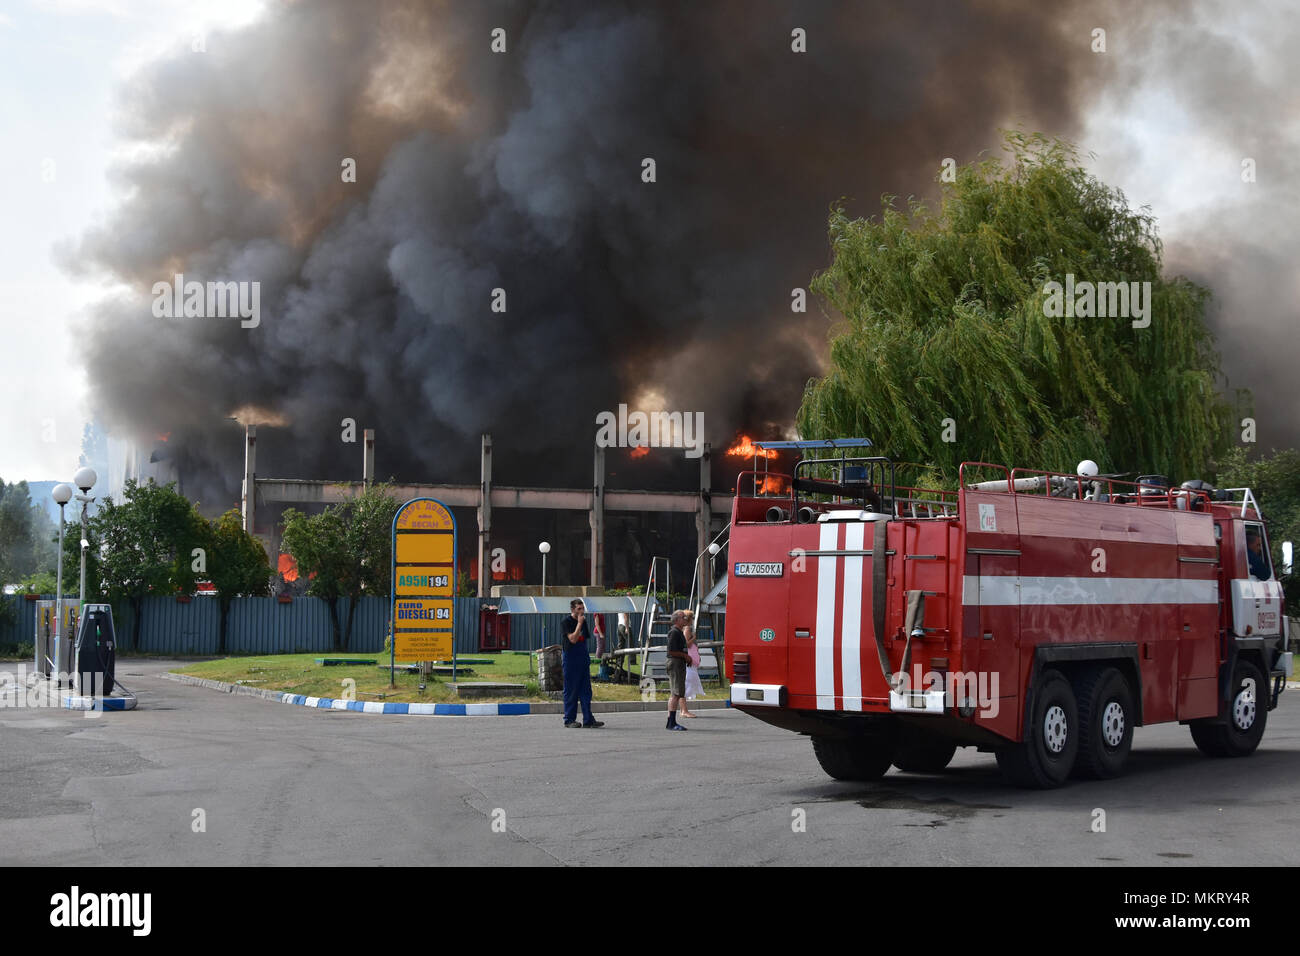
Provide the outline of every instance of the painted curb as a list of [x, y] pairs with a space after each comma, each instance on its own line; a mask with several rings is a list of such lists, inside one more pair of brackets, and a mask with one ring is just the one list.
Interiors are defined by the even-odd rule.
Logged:
[[101, 710], [106, 711], [123, 711], [135, 709], [137, 701], [136, 697], [114, 697], [98, 698], [86, 696], [63, 695], [61, 699], [63, 709], [83, 711]]
[[[563, 715], [563, 703], [389, 703], [374, 701], [354, 701], [298, 695], [255, 688], [165, 671], [163, 678], [194, 686], [231, 694], [257, 697], [275, 702], [326, 710], [349, 711], [358, 713], [427, 716], [504, 716]], [[667, 711], [667, 702], [616, 701], [612, 702], [592, 702], [592, 713]], [[698, 700], [691, 705], [695, 709], [721, 709], [730, 707], [730, 700]]]

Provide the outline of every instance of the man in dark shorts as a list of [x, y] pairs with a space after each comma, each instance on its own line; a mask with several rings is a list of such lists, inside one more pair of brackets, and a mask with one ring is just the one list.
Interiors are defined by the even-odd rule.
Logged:
[[[591, 710], [592, 690], [590, 676], [590, 659], [587, 642], [591, 634], [585, 615], [585, 607], [581, 599], [574, 599], [571, 603], [570, 616], [563, 621], [561, 627], [563, 653], [564, 711], [564, 727], [569, 728], [583, 727], [597, 728], [604, 726], [603, 722], [595, 720]], [[584, 721], [581, 725], [576, 719], [579, 702], [582, 708]]]
[[685, 620], [685, 612], [678, 610], [672, 616], [667, 646], [667, 671], [670, 697], [666, 729], [682, 731], [688, 729], [677, 723], [676, 719], [678, 707], [685, 695], [686, 668], [689, 661], [685, 636], [682, 628]]

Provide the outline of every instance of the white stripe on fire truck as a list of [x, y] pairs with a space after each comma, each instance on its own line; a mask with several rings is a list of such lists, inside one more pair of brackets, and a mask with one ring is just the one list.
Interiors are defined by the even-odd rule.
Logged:
[[[861, 648], [862, 589], [863, 579], [863, 558], [859, 556], [848, 556], [844, 559], [844, 593], [841, 630], [841, 650], [842, 696], [844, 709], [862, 711]], [[863, 548], [865, 523], [847, 523], [844, 549], [850, 551]]]
[[966, 575], [963, 581], [963, 604], [970, 606], [1081, 605], [1137, 605], [1218, 604], [1217, 581], [1171, 578], [1111, 578], [996, 575]]
[[[818, 557], [818, 581], [815, 644], [815, 685], [818, 709], [834, 710], [834, 634], [836, 595], [836, 574], [839, 557]], [[832, 550], [837, 547], [838, 531], [841, 525], [837, 523], [827, 523], [820, 526], [819, 548], [823, 550]]]

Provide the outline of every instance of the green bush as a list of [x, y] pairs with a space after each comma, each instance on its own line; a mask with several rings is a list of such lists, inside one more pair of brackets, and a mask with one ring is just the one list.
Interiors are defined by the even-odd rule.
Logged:
[[15, 643], [0, 643], [0, 658], [9, 658], [30, 659], [34, 657], [34, 644], [31, 642], [19, 642]]

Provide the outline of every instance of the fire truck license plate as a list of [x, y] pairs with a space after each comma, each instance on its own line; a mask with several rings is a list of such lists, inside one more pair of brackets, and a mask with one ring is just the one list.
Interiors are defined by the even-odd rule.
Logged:
[[765, 563], [743, 563], [736, 563], [734, 572], [736, 576], [767, 576], [778, 577], [783, 576], [783, 562]]

